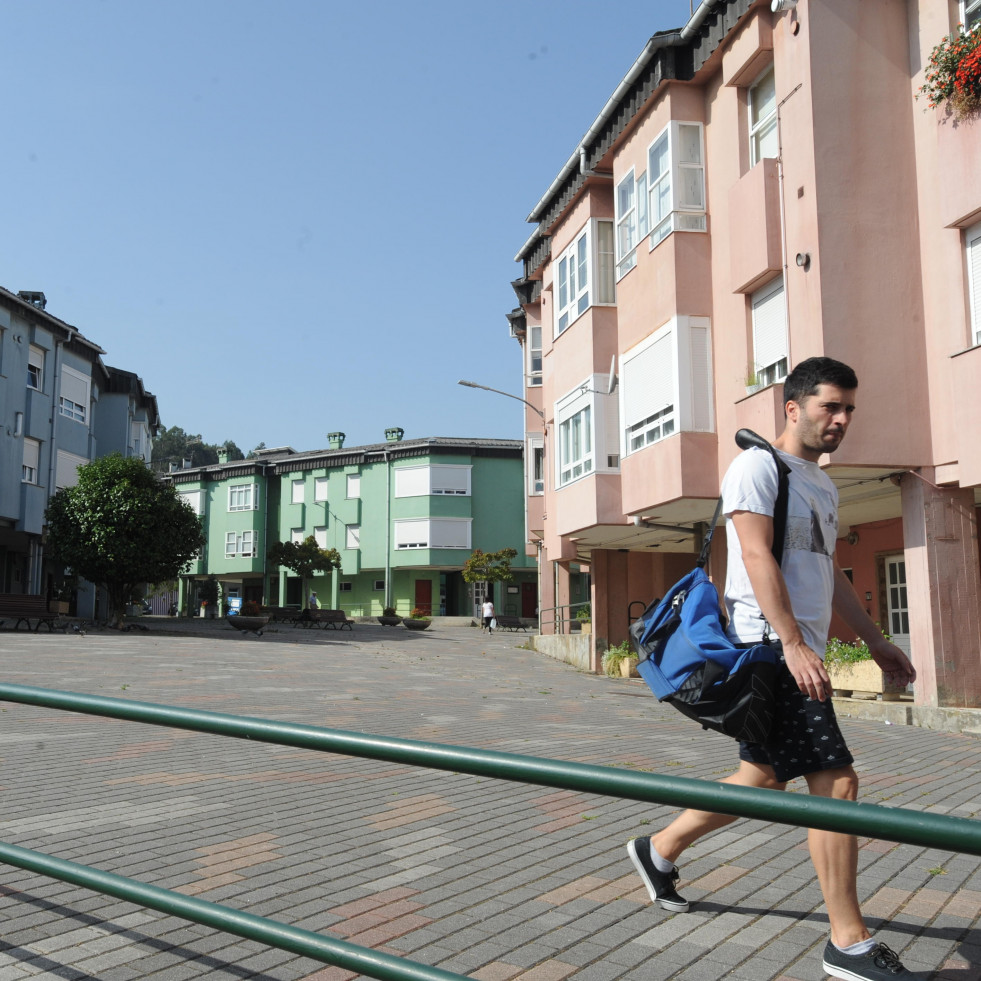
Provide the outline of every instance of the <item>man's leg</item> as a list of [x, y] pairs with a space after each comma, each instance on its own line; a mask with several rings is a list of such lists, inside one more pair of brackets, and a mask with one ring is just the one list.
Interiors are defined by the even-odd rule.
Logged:
[[[683, 812], [663, 830], [651, 837], [651, 843], [661, 857], [674, 864], [685, 848], [706, 834], [734, 822], [737, 817], [713, 812], [690, 809]], [[786, 784], [777, 781], [773, 769], [768, 765], [740, 760], [740, 767], [736, 772], [719, 782], [735, 785], [768, 789], [785, 790]]]
[[[808, 836], [809, 849], [829, 915], [832, 942], [840, 949], [869, 938], [870, 934], [864, 923], [857, 897], [857, 838], [853, 835], [810, 828]], [[858, 778], [852, 766], [814, 772], [805, 776], [811, 795], [855, 801], [858, 790]]]

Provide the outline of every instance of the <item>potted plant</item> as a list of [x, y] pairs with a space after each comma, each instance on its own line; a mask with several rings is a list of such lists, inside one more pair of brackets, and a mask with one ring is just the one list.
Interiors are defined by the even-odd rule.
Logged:
[[381, 616], [377, 617], [378, 622], [383, 625], [391, 626], [395, 626], [402, 622], [400, 617], [398, 616], [394, 607], [390, 606], [386, 606], [383, 610]]
[[933, 49], [925, 74], [925, 82], [916, 95], [926, 97], [931, 108], [943, 105], [957, 119], [965, 119], [981, 110], [981, 23], [968, 32], [958, 31], [946, 37]]
[[226, 610], [226, 621], [237, 630], [254, 632], [261, 635], [261, 630], [269, 623], [269, 616], [262, 614], [259, 604], [252, 600], [243, 603], [237, 615], [229, 616]]
[[880, 694], [884, 701], [896, 701], [906, 689], [906, 685], [890, 683], [873, 659], [866, 643], [860, 640], [850, 643], [831, 637], [827, 643], [824, 662], [836, 696], [843, 697], [875, 697]]
[[609, 648], [602, 657], [602, 664], [605, 674], [610, 677], [621, 677], [626, 678], [639, 676], [637, 670], [638, 658], [628, 641], [624, 641]]
[[77, 576], [69, 575], [63, 577], [54, 584], [48, 606], [49, 612], [61, 615], [68, 615], [72, 598], [77, 585]]
[[589, 634], [591, 629], [591, 607], [589, 603], [586, 603], [577, 610], [575, 618], [581, 633], [585, 634]]
[[199, 584], [198, 589], [198, 599], [202, 606], [202, 616], [207, 616], [214, 617], [216, 613], [215, 609], [217, 604], [219, 593], [219, 587], [217, 579], [212, 575]]
[[431, 624], [431, 618], [423, 611], [417, 607], [411, 611], [409, 618], [403, 618], [402, 622], [408, 629], [417, 630], [424, 630]]
[[755, 364], [748, 372], [745, 380], [746, 394], [750, 395], [760, 390], [763, 386], [759, 378]]

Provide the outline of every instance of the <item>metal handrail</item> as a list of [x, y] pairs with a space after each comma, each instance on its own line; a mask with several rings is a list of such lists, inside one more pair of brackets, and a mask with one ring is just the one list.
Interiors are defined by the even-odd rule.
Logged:
[[568, 610], [570, 614], [568, 617], [564, 616], [555, 616], [551, 618], [553, 625], [557, 628], [563, 628], [566, 624], [576, 622], [578, 619], [572, 611], [579, 608], [590, 606], [590, 601], [587, 600], [563, 605], [550, 608], [543, 608], [539, 611], [540, 615], [540, 622], [544, 622], [546, 613], [557, 613]]

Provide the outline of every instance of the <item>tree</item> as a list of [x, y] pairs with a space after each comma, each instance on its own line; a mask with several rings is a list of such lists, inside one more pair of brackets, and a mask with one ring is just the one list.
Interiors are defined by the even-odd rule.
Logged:
[[285, 567], [301, 578], [301, 596], [306, 597], [306, 580], [316, 572], [327, 572], [341, 566], [341, 554], [334, 548], [322, 549], [312, 535], [301, 542], [285, 541], [276, 543], [270, 547], [267, 554], [270, 561], [277, 565]]
[[187, 434], [182, 428], [175, 426], [161, 431], [153, 442], [151, 457], [152, 464], [156, 470], [163, 472], [169, 469], [170, 464], [182, 465], [184, 460], [190, 460], [192, 468], [217, 464], [219, 450], [226, 451], [228, 461], [245, 459], [244, 452], [230, 439], [221, 444], [205, 443], [200, 435]]
[[462, 574], [464, 581], [469, 583], [478, 582], [496, 582], [513, 580], [514, 574], [511, 569], [511, 561], [517, 557], [517, 551], [513, 548], [507, 547], [495, 552], [486, 553], [479, 549], [475, 549], [464, 565]]
[[139, 584], [175, 579], [205, 543], [201, 521], [172, 485], [163, 484], [139, 457], [124, 458], [118, 453], [98, 459], [79, 468], [77, 485], [58, 491], [51, 499], [46, 510], [49, 556], [56, 562], [106, 590], [109, 598], [109, 619], [114, 626], [121, 626], [126, 604]]

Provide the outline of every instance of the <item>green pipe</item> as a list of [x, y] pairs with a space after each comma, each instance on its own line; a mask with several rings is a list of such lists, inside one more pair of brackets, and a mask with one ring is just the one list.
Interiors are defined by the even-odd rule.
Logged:
[[744, 787], [687, 778], [631, 772], [615, 768], [351, 732], [106, 697], [50, 690], [26, 686], [0, 684], [0, 699], [15, 702], [246, 739], [559, 788], [619, 798], [681, 806], [799, 826], [860, 835], [981, 856], [981, 821], [869, 804]]
[[14, 866], [88, 888], [142, 906], [340, 967], [383, 981], [467, 981], [463, 976], [365, 948], [343, 941], [179, 893], [5, 843], [0, 843], [0, 860]]

